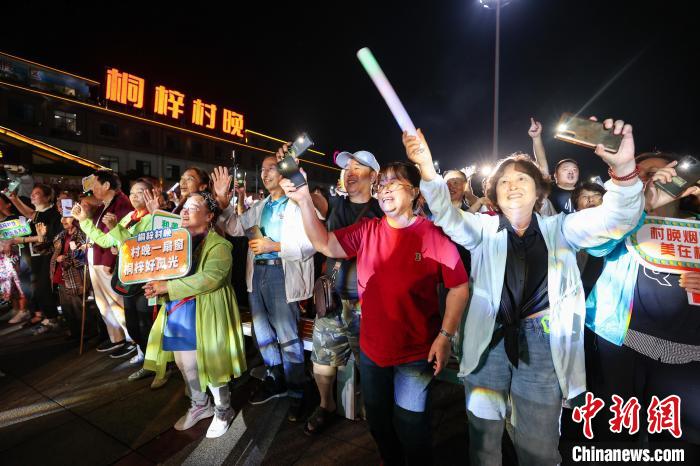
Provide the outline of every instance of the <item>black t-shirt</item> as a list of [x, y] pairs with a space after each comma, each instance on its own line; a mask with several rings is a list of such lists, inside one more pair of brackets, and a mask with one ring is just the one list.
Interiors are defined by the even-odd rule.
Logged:
[[37, 235], [36, 226], [39, 222], [45, 224], [47, 231], [45, 239], [45, 242], [34, 246], [34, 251], [43, 255], [50, 255], [52, 251], [54, 238], [62, 231], [61, 214], [56, 210], [55, 206], [52, 206], [43, 212], [36, 211], [31, 225], [32, 235]]
[[[369, 206], [363, 214], [361, 218], [381, 218], [385, 215], [381, 209], [377, 200], [372, 197], [368, 203], [353, 203], [347, 198], [339, 196], [334, 196], [329, 199], [329, 211], [326, 224], [329, 232], [352, 225], [358, 218], [358, 216], [369, 203]], [[355, 259], [345, 259], [343, 262], [335, 280], [336, 290], [343, 299], [358, 299], [357, 282], [357, 268]], [[326, 273], [331, 274], [337, 259], [328, 258], [326, 265]]]
[[551, 185], [551, 191], [549, 195], [549, 199], [558, 213], [564, 212], [568, 214], [573, 213], [575, 209], [571, 200], [571, 195], [574, 190], [566, 190], [561, 188], [553, 182]]
[[655, 272], [640, 265], [634, 295], [632, 313], [629, 328], [659, 338], [678, 343], [693, 345], [700, 345], [700, 307], [689, 304], [686, 290], [679, 286], [680, 275]]

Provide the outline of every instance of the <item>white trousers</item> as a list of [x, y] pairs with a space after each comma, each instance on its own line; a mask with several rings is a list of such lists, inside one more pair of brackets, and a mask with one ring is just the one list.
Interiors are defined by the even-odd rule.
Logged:
[[114, 343], [124, 340], [124, 339], [131, 340], [126, 329], [125, 315], [123, 297], [119, 295], [112, 289], [111, 284], [112, 274], [110, 274], [107, 267], [102, 265], [93, 265], [93, 250], [91, 247], [88, 252], [89, 273], [96, 303], [107, 329], [110, 340]]
[[[175, 362], [181, 372], [187, 388], [187, 395], [196, 403], [200, 405], [207, 403], [207, 397], [206, 388], [202, 389], [199, 382], [196, 355], [196, 350], [189, 351], [173, 351]], [[222, 409], [226, 409], [230, 407], [230, 391], [228, 385], [225, 384], [218, 387], [208, 386], [213, 396], [215, 407]]]

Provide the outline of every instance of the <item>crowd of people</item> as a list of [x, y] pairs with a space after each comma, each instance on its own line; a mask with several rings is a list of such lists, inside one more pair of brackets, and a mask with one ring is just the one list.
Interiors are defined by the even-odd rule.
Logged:
[[[433, 457], [429, 402], [434, 379], [456, 355], [465, 392], [471, 464], [500, 464], [502, 430], [509, 425], [519, 464], [558, 464], [561, 409], [579, 404], [587, 390], [601, 397], [636, 397], [645, 409], [653, 397], [681, 396], [682, 442], [700, 444], [700, 312], [688, 302], [687, 292], [700, 293], [700, 272], [661, 277], [628, 252], [624, 240], [639, 229], [647, 215], [678, 219], [697, 218], [700, 187], [690, 187], [679, 197], [672, 197], [654, 184], [673, 180], [679, 157], [668, 153], [636, 154], [631, 125], [607, 118], [602, 125], [623, 139], [616, 154], [598, 146], [594, 152], [610, 169], [607, 183], [581, 182], [577, 161], [563, 157], [550, 168], [542, 139], [542, 125], [533, 119], [528, 132], [533, 144], [533, 157], [520, 152], [502, 159], [484, 181], [468, 170], [454, 169], [438, 175], [425, 135], [402, 135], [407, 159], [382, 165], [366, 150], [338, 153], [335, 162], [342, 170], [341, 189], [330, 195], [284, 178], [276, 165], [287, 154], [287, 145], [263, 160], [260, 176], [268, 195], [251, 203], [226, 167], [217, 167], [211, 175], [196, 167], [187, 168], [179, 182], [179, 198], [168, 200], [157, 180], [146, 178], [131, 181], [127, 197], [115, 172], [98, 169], [90, 194], [60, 193], [76, 201], [70, 216], [64, 216], [50, 186], [35, 184], [29, 200], [13, 193], [0, 196], [0, 217], [29, 219], [33, 233], [1, 242], [0, 277], [9, 323], [29, 322], [37, 335], [59, 328], [57, 301], [70, 338], [80, 338], [84, 296], [90, 289], [102, 319], [86, 315], [84, 335], [89, 339], [101, 329], [106, 338], [95, 349], [116, 358], [130, 357], [135, 369], [129, 380], [153, 377], [153, 389], [167, 383], [172, 360], [182, 374], [192, 406], [173, 427], [184, 431], [204, 418], [213, 418], [206, 436], [221, 437], [235, 416], [228, 383], [248, 370], [242, 324], [231, 278], [233, 268], [244, 268], [255, 341], [266, 367], [265, 379], [250, 397], [250, 404], [263, 404], [275, 398], [289, 397], [289, 422], [302, 421], [306, 435], [319, 435], [335, 417], [334, 386], [338, 369], [352, 358], [358, 363], [364, 413], [384, 464], [429, 464]], [[115, 269], [123, 242], [152, 228], [152, 214], [159, 209], [178, 214], [191, 239], [192, 265], [186, 277], [134, 285], [121, 283]], [[338, 304], [314, 319], [311, 363], [321, 403], [304, 419], [305, 347], [298, 327], [303, 304], [317, 294], [319, 273], [329, 279]], [[230, 237], [248, 237], [247, 261], [233, 261]], [[157, 313], [148, 302], [157, 299]]]

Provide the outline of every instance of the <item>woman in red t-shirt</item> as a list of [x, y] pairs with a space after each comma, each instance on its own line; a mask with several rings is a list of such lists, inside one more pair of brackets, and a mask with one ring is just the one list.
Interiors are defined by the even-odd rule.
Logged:
[[[387, 165], [379, 172], [378, 201], [386, 216], [382, 219], [366, 219], [349, 227], [329, 232], [317, 218], [307, 185], [297, 188], [287, 179], [280, 183], [289, 198], [297, 202], [301, 209], [306, 233], [316, 249], [328, 257], [338, 258], [357, 257], [358, 289], [362, 311], [360, 334], [360, 362], [361, 384], [370, 429], [385, 464], [431, 464], [431, 426], [425, 410], [431, 379], [443, 369], [450, 355], [451, 345], [468, 298], [468, 278], [456, 247], [442, 231], [425, 218], [414, 215], [415, 202], [419, 195], [420, 175], [416, 167], [407, 163], [398, 162]], [[440, 319], [437, 286], [441, 282], [449, 289], [444, 318]]]

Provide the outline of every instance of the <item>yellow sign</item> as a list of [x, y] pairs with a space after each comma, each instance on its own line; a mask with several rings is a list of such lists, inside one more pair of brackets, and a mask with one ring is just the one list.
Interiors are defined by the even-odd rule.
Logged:
[[135, 237], [130, 238], [123, 243], [120, 249], [119, 260], [119, 280], [126, 285], [157, 280], [167, 280], [183, 277], [189, 272], [191, 265], [191, 242], [189, 232], [185, 229], [174, 229], [165, 228], [140, 233]]
[[118, 69], [112, 68], [107, 71], [106, 94], [106, 99], [123, 104], [132, 106], [138, 109], [143, 108], [144, 100], [145, 81], [144, 79], [131, 74], [120, 72]]
[[[185, 115], [189, 116], [188, 121], [194, 126], [211, 130], [217, 130], [227, 135], [244, 138], [245, 122], [243, 114], [206, 102], [199, 98], [188, 100], [185, 93], [160, 85], [153, 87], [153, 116], [165, 117], [173, 120], [184, 121]], [[114, 102], [137, 109], [145, 109], [146, 84], [144, 79], [132, 74], [114, 68], [107, 69], [105, 99]]]

